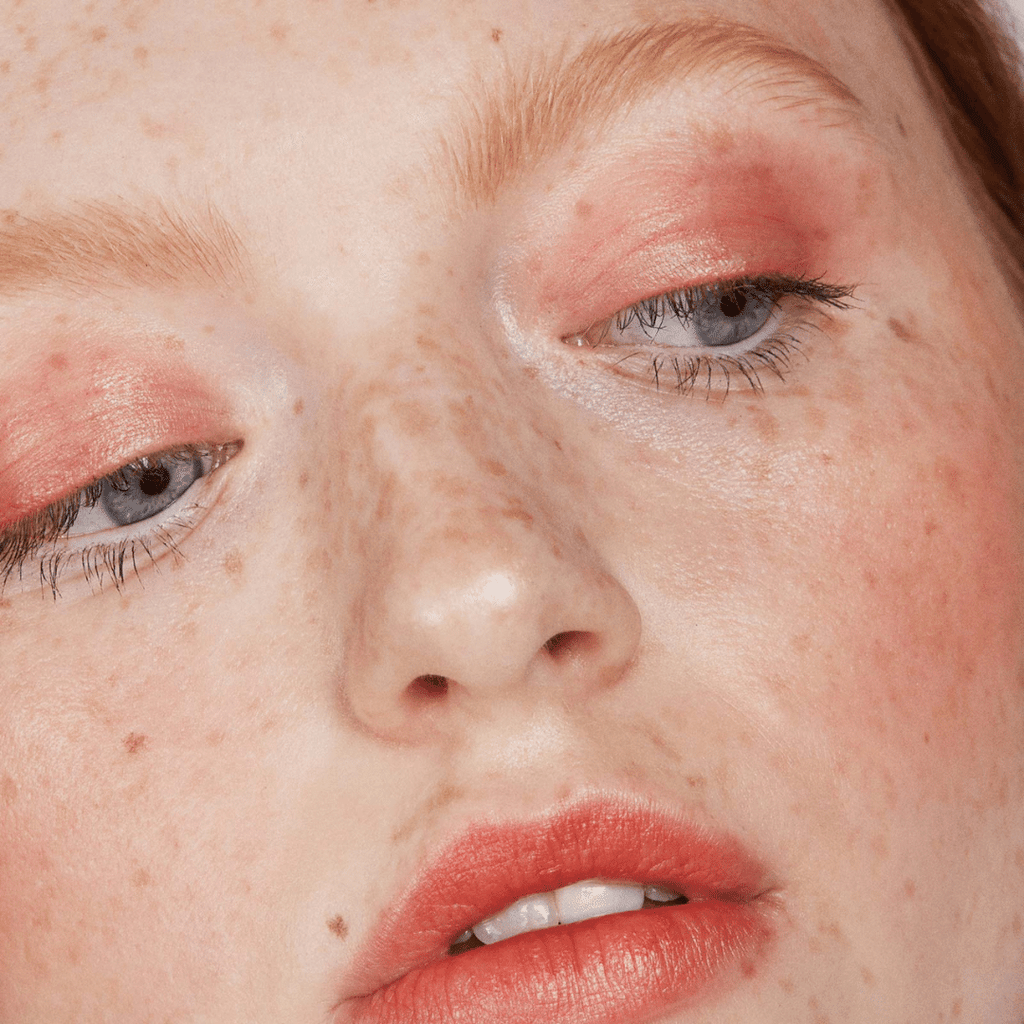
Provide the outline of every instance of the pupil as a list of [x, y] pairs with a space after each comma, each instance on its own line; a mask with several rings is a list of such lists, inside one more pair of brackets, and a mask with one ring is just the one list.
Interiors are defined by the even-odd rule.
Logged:
[[720, 303], [721, 312], [728, 317], [735, 317], [740, 315], [744, 310], [747, 303], [747, 297], [743, 292], [737, 291], [723, 298]]
[[145, 470], [139, 477], [139, 487], [147, 496], [154, 496], [160, 494], [167, 487], [170, 477], [169, 471], [162, 465]]

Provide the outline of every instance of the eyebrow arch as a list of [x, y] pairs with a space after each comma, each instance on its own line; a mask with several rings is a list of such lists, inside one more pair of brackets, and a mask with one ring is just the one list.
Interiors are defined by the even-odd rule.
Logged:
[[251, 283], [250, 259], [240, 239], [223, 215], [211, 203], [185, 212], [154, 201], [149, 208], [118, 202], [91, 201], [36, 217], [22, 215], [12, 210], [0, 211], [0, 296], [9, 297], [56, 288], [86, 293], [126, 287], [143, 287], [157, 290], [188, 285], [221, 289], [243, 287]]
[[586, 132], [601, 128], [626, 109], [694, 76], [716, 76], [729, 69], [735, 75], [735, 86], [773, 93], [784, 109], [811, 105], [827, 126], [842, 126], [866, 133], [865, 107], [849, 88], [819, 62], [751, 26], [715, 17], [701, 17], [633, 28], [589, 40], [575, 54], [537, 55], [523, 67], [512, 69], [506, 63], [494, 80], [476, 78], [463, 92], [453, 120], [456, 129], [441, 136], [431, 162], [449, 182], [459, 202], [474, 208], [494, 201], [502, 189], [545, 158], [581, 140]]

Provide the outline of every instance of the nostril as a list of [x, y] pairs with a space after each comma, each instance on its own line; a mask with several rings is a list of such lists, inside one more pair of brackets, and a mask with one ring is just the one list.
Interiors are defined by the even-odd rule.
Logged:
[[410, 690], [419, 695], [431, 698], [442, 696], [448, 692], [448, 680], [445, 676], [427, 674], [417, 677], [410, 685]]
[[565, 631], [554, 635], [547, 640], [543, 646], [556, 661], [563, 661], [575, 656], [584, 655], [590, 652], [598, 640], [592, 633], [583, 631]]

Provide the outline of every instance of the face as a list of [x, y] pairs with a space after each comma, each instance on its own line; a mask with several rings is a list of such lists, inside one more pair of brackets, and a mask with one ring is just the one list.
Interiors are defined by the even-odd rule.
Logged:
[[[870, 0], [442, 2], [92, 4], [75, 22], [32, 0], [3, 15], [0, 261], [0, 503], [6, 583], [0, 617], [0, 1022], [178, 1021], [354, 1024], [373, 1021], [998, 1022], [1024, 1019], [1024, 624], [1022, 331], [1009, 294], [887, 14]], [[520, 898], [593, 877], [675, 885], [690, 902], [536, 932], [447, 956], [457, 932]], [[418, 882], [464, 836], [458, 892], [436, 900], [436, 936]], [[625, 802], [685, 824], [655, 849], [654, 833], [629, 816], [617, 840], [597, 825]], [[378, 929], [398, 907], [421, 949], [405, 958]], [[800, 67], [772, 66], [759, 33], [806, 57]], [[647, 955], [693, 965], [681, 983], [660, 976]], [[552, 815], [584, 806], [571, 834], [549, 831]], [[488, 847], [474, 830], [485, 822], [506, 830]], [[754, 30], [708, 28], [708, 13]]]

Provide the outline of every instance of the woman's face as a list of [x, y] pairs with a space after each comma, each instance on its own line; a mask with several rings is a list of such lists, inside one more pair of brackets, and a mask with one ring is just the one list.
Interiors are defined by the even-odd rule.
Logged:
[[[892, 26], [873, 0], [385, 1], [54, 4], [19, 0], [3, 13], [0, 77], [0, 517], [8, 527], [0, 637], [0, 1022], [291, 1024], [472, 1021], [1000, 1022], [1024, 1018], [1024, 400], [1024, 330]], [[651, 882], [688, 878], [690, 904], [644, 911], [686, 933], [674, 946], [622, 919], [538, 933], [409, 968], [377, 930], [446, 844], [486, 821], [518, 830], [456, 870], [466, 902], [438, 897], [438, 921], [470, 927], [465, 914], [595, 876]], [[639, 802], [740, 847], [754, 863], [733, 895], [721, 848], [681, 845], [660, 877], [651, 835], [627, 818], [622, 849], [595, 830], [527, 854], [554, 814], [586, 799], [586, 816]], [[18, 524], [118, 468], [183, 446], [83, 510], [66, 538]], [[773, 52], [753, 33], [691, 21], [718, 14], [779, 42]], [[507, 951], [537, 951], [516, 975]], [[685, 936], [701, 912], [721, 918]]]

